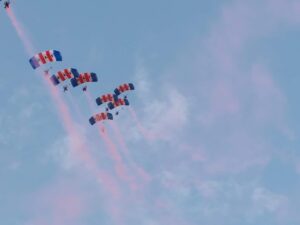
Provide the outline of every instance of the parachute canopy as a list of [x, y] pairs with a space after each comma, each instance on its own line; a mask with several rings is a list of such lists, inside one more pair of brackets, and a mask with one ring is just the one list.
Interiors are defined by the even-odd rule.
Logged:
[[96, 97], [96, 101], [97, 105], [100, 105], [107, 102], [117, 101], [118, 99], [117, 95], [113, 94], [106, 94], [101, 96], [97, 98]]
[[113, 115], [110, 113], [104, 112], [102, 112], [93, 116], [89, 119], [90, 124], [93, 125], [97, 122], [105, 120], [113, 120]]
[[119, 87], [114, 90], [114, 91], [117, 96], [124, 92], [131, 90], [134, 90], [135, 89], [133, 84], [131, 83], [126, 83], [119, 86]]
[[57, 85], [61, 82], [66, 81], [64, 80], [70, 79], [75, 77], [79, 77], [79, 73], [76, 69], [72, 68], [68, 68], [70, 69], [65, 69], [57, 72], [56, 74], [51, 76], [50, 78], [51, 82], [55, 85]]
[[75, 87], [84, 83], [89, 82], [97, 82], [98, 80], [96, 73], [83, 73], [81, 74], [77, 77], [72, 78], [71, 81], [72, 86]]
[[121, 99], [121, 98], [116, 101], [110, 102], [108, 104], [108, 108], [111, 110], [117, 107], [126, 105], [127, 107], [129, 104], [129, 103], [128, 99], [124, 98], [126, 99]]
[[48, 51], [41, 52], [32, 57], [29, 61], [34, 70], [35, 69], [39, 67], [44, 64], [51, 62], [60, 61], [62, 61], [62, 56], [60, 52], [56, 50], [46, 50]]

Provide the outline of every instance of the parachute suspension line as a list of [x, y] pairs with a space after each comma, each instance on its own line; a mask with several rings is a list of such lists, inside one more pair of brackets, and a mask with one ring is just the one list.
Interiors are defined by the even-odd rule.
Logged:
[[[70, 143], [70, 148], [77, 157], [78, 155], [80, 159], [86, 167], [101, 184], [104, 185], [105, 189], [110, 192], [115, 199], [120, 198], [120, 192], [119, 188], [111, 177], [103, 171], [100, 170], [90, 154], [84, 146], [81, 135], [78, 133], [73, 125], [71, 118], [71, 115], [65, 103], [61, 99], [58, 92], [50, 82], [51, 81], [45, 78], [45, 77], [38, 74], [39, 76], [44, 78], [43, 80], [49, 91], [54, 102], [55, 102], [58, 109], [59, 113], [58, 113], [63, 123], [65, 129], [68, 135], [74, 140], [79, 140], [79, 143], [74, 144]], [[32, 43], [27, 36], [25, 32], [11, 8], [7, 9], [8, 16], [20, 39], [29, 57], [33, 55], [35, 51]]]
[[[97, 126], [99, 135], [104, 141], [106, 145], [111, 158], [115, 163], [115, 170], [120, 179], [127, 181], [130, 185], [130, 187], [135, 188], [136, 186], [135, 182], [131, 179], [133, 178], [128, 175], [127, 169], [124, 164], [121, 156], [112, 140], [110, 138], [105, 130], [103, 132], [104, 126], [104, 125], [100, 123], [96, 123], [95, 125]], [[95, 107], [94, 106], [95, 104], [88, 90], [85, 94], [88, 104], [90, 108], [90, 111], [95, 111]]]

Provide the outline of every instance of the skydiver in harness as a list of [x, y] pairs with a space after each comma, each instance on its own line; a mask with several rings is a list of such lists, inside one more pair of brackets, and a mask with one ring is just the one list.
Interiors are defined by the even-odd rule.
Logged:
[[51, 67], [47, 68], [49, 69], [44, 70], [44, 74], [45, 76], [49, 76], [50, 75], [49, 71], [53, 68]]
[[9, 1], [5, 1], [4, 4], [4, 8], [6, 9], [10, 7], [10, 1], [8, 0]]
[[68, 86], [66, 84], [64, 87], [63, 85], [63, 90], [64, 92], [68, 91]]
[[84, 92], [87, 91], [87, 86], [84, 86], [82, 89]]

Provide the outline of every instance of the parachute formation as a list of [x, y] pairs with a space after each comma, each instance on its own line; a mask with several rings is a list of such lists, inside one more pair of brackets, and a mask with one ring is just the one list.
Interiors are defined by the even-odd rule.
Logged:
[[[111, 111], [118, 107], [129, 106], [130, 104], [128, 99], [126, 95], [124, 98], [119, 98], [119, 96], [125, 92], [135, 90], [135, 88], [133, 84], [131, 83], [127, 83], [120, 85], [114, 89], [114, 95], [113, 93], [105, 94], [99, 97], [95, 100], [98, 106], [100, 106], [106, 103], [106, 110], [108, 113], [109, 109]], [[115, 115], [119, 115], [119, 111], [116, 111]]]
[[[129, 106], [129, 101], [126, 95], [123, 99], [118, 97], [128, 91], [135, 90], [134, 84], [130, 83], [126, 83], [121, 85], [114, 89], [113, 93], [104, 94], [94, 100], [98, 106], [105, 106], [105, 111], [100, 112], [90, 117], [89, 122], [92, 126], [98, 122], [108, 120], [113, 120], [113, 115], [110, 111], [114, 110], [116, 108], [125, 106]], [[50, 80], [53, 85], [56, 86], [68, 80], [72, 86], [74, 88], [81, 85], [93, 82], [98, 82], [98, 78], [96, 73], [92, 72], [79, 73], [77, 69], [73, 68], [67, 68], [58, 71], [54, 74], [49, 77]], [[62, 61], [62, 55], [60, 51], [54, 50], [48, 50], [35, 54], [29, 61], [33, 69], [36, 69], [45, 64], [52, 62], [57, 62]], [[63, 86], [63, 92], [68, 91], [68, 85]], [[49, 70], [44, 70], [45, 75], [49, 75], [50, 68]], [[83, 92], [87, 90], [87, 85], [82, 88]], [[118, 110], [115, 115], [119, 114]]]

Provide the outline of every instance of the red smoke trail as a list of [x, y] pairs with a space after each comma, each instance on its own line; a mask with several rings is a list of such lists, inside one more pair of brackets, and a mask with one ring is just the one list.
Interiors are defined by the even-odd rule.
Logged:
[[[63, 101], [61, 96], [57, 89], [53, 86], [49, 80], [42, 75], [44, 83], [47, 87], [56, 106], [57, 106], [59, 113], [58, 113], [62, 120], [64, 128], [73, 141], [70, 144], [70, 148], [75, 156], [79, 156], [81, 160], [88, 169], [96, 176], [97, 180], [103, 184], [106, 190], [110, 192], [115, 199], [118, 199], [120, 196], [120, 192], [119, 188], [114, 180], [106, 173], [98, 168], [97, 164], [87, 150], [86, 145], [87, 141], [77, 132], [77, 128], [73, 124], [69, 110]], [[11, 9], [7, 9], [7, 13], [18, 35], [24, 46], [27, 53], [30, 58], [34, 53], [34, 49], [31, 41], [27, 38], [26, 34]]]
[[31, 56], [36, 52], [31, 43], [28, 39], [26, 34], [24, 30], [20, 24], [19, 24], [17, 19], [11, 8], [7, 8], [6, 10], [9, 18], [17, 33], [19, 37], [22, 41], [25, 48], [26, 52], [29, 56]]
[[150, 175], [148, 175], [146, 171], [142, 168], [140, 167], [131, 159], [129, 150], [119, 128], [115, 122], [113, 121], [112, 120], [110, 124], [120, 145], [121, 145], [121, 149], [123, 150], [123, 154], [127, 157], [126, 158], [134, 169], [143, 179], [143, 180], [147, 182], [151, 180]]
[[[81, 121], [85, 124], [88, 124], [88, 119], [84, 117], [77, 103], [74, 99], [72, 95], [70, 94], [68, 94], [68, 97], [71, 102], [71, 103], [73, 107], [74, 108], [75, 108], [76, 113], [79, 117]], [[108, 176], [106, 178], [107, 179], [113, 179]], [[117, 183], [116, 181], [113, 182]]]
[[[63, 101], [57, 89], [47, 80], [43, 76], [43, 80], [49, 91], [54, 102], [55, 102], [58, 109], [58, 113], [63, 123], [65, 129], [68, 134], [72, 139], [71, 147], [73, 154], [78, 156], [85, 165], [86, 167], [101, 185], [103, 185], [106, 191], [110, 193], [109, 199], [110, 199], [109, 207], [108, 208], [114, 222], [114, 224], [123, 224], [121, 220], [122, 214], [119, 207], [120, 199], [121, 195], [120, 188], [114, 178], [107, 173], [103, 171], [98, 168], [97, 164], [90, 154], [86, 147], [87, 141], [77, 132], [76, 128], [73, 124], [69, 110]], [[11, 10], [7, 10], [10, 19], [19, 37], [23, 44], [27, 54], [31, 57], [36, 51], [34, 50], [33, 46], [27, 37], [23, 29], [18, 22], [15, 16]], [[122, 175], [128, 179], [128, 175], [124, 173], [125, 169], [122, 163], [121, 158], [116, 150], [114, 145], [107, 135], [107, 134], [102, 132], [100, 124], [99, 128], [99, 132], [109, 147], [112, 152], [115, 153], [114, 157], [117, 161], [117, 168], [118, 174]], [[141, 131], [147, 136], [148, 132], [145, 131], [139, 122], [134, 111], [132, 111], [133, 116], [138, 124]], [[136, 186], [132, 181], [130, 186]], [[148, 176], [146, 173], [144, 177]]]
[[98, 181], [102, 183], [106, 187], [107, 191], [111, 192], [116, 198], [120, 198], [120, 191], [116, 181], [112, 178], [106, 173], [98, 168], [97, 164], [91, 155], [88, 150], [88, 142], [85, 137], [80, 134], [77, 130], [78, 128], [74, 126], [71, 114], [68, 108], [62, 99], [63, 99], [58, 89], [51, 83], [49, 79], [43, 79], [47, 87], [51, 94], [51, 96], [57, 107], [59, 111], [59, 115], [63, 122], [64, 127], [67, 133], [68, 133], [72, 140], [70, 148], [74, 151], [73, 153], [81, 159], [84, 163], [87, 168], [97, 177]]
[[[104, 141], [111, 157], [114, 160], [115, 164], [115, 169], [117, 174], [120, 178], [129, 182], [130, 182], [130, 186], [135, 189], [136, 188], [136, 184], [128, 174], [127, 170], [124, 164], [121, 156], [117, 150], [116, 146], [115, 145], [107, 134], [107, 132], [105, 129], [104, 125], [100, 123], [96, 123], [98, 124], [94, 124], [98, 127], [98, 130], [99, 134]], [[95, 104], [90, 95], [89, 92], [85, 92], [86, 94], [87, 101], [89, 105], [91, 111], [95, 111]]]

